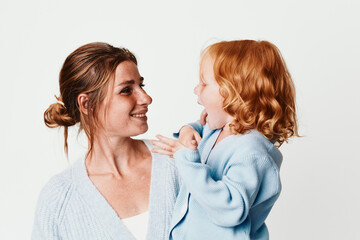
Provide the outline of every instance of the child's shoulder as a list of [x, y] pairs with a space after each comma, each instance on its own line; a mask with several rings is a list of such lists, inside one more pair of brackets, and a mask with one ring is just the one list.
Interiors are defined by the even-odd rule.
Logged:
[[254, 129], [252, 129], [243, 134], [234, 135], [234, 139], [237, 144], [241, 144], [245, 147], [266, 151], [274, 147], [273, 143], [264, 137], [261, 133]]
[[233, 147], [234, 154], [238, 156], [243, 156], [250, 157], [252, 156], [258, 158], [271, 159], [280, 167], [282, 160], [282, 155], [280, 151], [275, 147], [273, 143], [264, 137], [261, 133], [256, 130], [251, 130], [244, 134], [233, 135], [233, 141], [230, 143]]

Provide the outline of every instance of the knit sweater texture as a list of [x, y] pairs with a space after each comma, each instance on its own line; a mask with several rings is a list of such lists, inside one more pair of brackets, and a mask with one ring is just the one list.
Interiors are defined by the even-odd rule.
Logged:
[[202, 139], [196, 151], [185, 149], [177, 151], [174, 155], [175, 161], [182, 183], [180, 191], [175, 207], [171, 224], [170, 239], [180, 240], [185, 239], [189, 240], [202, 239], [210, 240], [229, 239], [250, 240], [248, 239], [269, 240], [269, 235], [265, 220], [278, 197], [281, 190], [279, 171], [282, 160], [282, 155], [276, 147], [256, 130], [251, 130], [244, 134], [228, 136], [214, 146], [221, 130], [212, 130], [206, 124], [203, 128], [198, 122], [190, 125], [201, 134]]
[[[124, 240], [135, 240], [114, 210], [89, 179], [85, 165], [85, 158], [81, 158], [66, 170], [52, 178], [41, 191], [38, 201], [35, 217], [32, 240]], [[178, 175], [172, 159], [166, 156], [152, 153], [152, 162], [150, 192], [149, 205], [149, 221], [147, 235], [147, 240], [157, 240], [168, 239], [169, 231], [169, 226], [174, 205], [179, 190]], [[146, 145], [150, 148], [153, 147], [145, 140]]]

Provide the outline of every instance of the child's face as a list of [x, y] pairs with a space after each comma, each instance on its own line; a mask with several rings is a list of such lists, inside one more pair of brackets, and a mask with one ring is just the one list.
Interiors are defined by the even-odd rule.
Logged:
[[208, 124], [211, 129], [217, 129], [222, 128], [229, 122], [233, 120], [233, 119], [229, 114], [224, 111], [223, 106], [223, 102], [224, 98], [220, 94], [220, 87], [216, 81], [213, 70], [213, 59], [207, 55], [203, 59], [200, 66], [200, 80], [198, 85], [194, 88], [194, 92], [198, 97], [198, 103], [203, 106], [206, 110], [208, 115], [206, 120]]

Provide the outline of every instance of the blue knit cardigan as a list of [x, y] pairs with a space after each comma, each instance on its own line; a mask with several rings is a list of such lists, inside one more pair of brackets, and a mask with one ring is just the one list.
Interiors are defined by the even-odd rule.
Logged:
[[256, 130], [251, 130], [245, 134], [231, 135], [225, 138], [213, 147], [221, 131], [210, 129], [207, 124], [204, 128], [198, 122], [190, 125], [201, 134], [202, 139], [196, 151], [185, 149], [177, 151], [174, 155], [175, 161], [182, 183], [180, 191], [175, 207], [171, 224], [170, 239], [181, 240], [191, 240], [204, 239], [208, 240], [231, 239], [246, 240], [250, 239], [265, 240], [269, 239], [269, 235], [265, 220], [278, 197], [281, 190], [279, 171], [282, 160], [282, 155], [276, 147]]
[[[111, 206], [99, 192], [88, 177], [84, 161], [84, 157], [76, 162], [68, 169], [51, 179], [43, 189], [40, 194], [35, 215], [35, 219], [32, 237], [33, 240], [81, 240], [135, 240]], [[147, 236], [147, 240], [159, 240], [168, 239], [171, 216], [175, 202], [179, 189], [177, 172], [173, 160], [165, 156], [152, 153], [152, 165], [149, 207], [149, 222]], [[150, 149], [151, 147], [147, 141], [144, 141]]]

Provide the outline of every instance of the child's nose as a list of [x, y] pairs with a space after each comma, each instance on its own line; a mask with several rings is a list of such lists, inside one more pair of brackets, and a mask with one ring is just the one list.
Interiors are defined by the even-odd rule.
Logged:
[[199, 89], [198, 91], [199, 85], [196, 85], [193, 91], [195, 95], [198, 95]]

